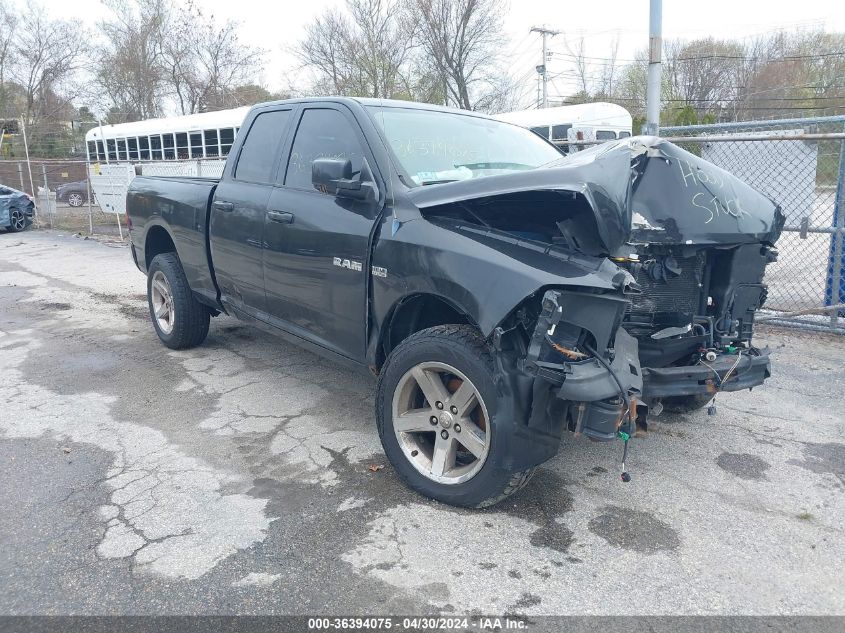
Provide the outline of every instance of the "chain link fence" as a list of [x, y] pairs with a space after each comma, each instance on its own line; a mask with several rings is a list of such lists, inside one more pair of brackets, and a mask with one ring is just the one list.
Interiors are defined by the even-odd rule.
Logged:
[[[761, 320], [770, 320], [802, 327], [831, 329], [845, 334], [845, 270], [843, 242], [845, 235], [845, 116], [662, 128], [661, 135], [722, 168], [779, 202], [786, 216], [786, 227], [778, 244], [779, 260], [767, 268], [766, 280], [770, 291]], [[0, 183], [27, 192], [37, 200], [37, 225], [92, 234], [123, 235], [126, 190], [134, 175], [221, 177], [225, 161], [218, 158], [89, 165], [85, 160], [0, 160]]]
[[0, 184], [25, 192], [33, 198], [36, 204], [36, 226], [82, 233], [124, 237], [126, 232], [125, 197], [128, 186], [135, 175], [221, 177], [225, 161], [218, 159], [182, 160], [129, 163], [89, 163], [84, 160], [33, 159], [28, 162], [24, 160], [0, 160]]
[[785, 229], [777, 245], [779, 260], [768, 267], [765, 280], [769, 288], [769, 294], [761, 320], [788, 323], [799, 327], [826, 328], [845, 333], [845, 309], [840, 308], [845, 301], [845, 280], [843, 256], [843, 238], [845, 234], [845, 116], [661, 128], [661, 135], [691, 152], [723, 168], [779, 203], [786, 217]]
[[101, 208], [89, 181], [88, 166], [85, 160], [32, 159], [29, 163], [25, 160], [0, 160], [0, 184], [23, 191], [32, 197], [36, 205], [36, 226], [59, 229], [87, 234], [119, 235], [118, 216], [108, 213]]

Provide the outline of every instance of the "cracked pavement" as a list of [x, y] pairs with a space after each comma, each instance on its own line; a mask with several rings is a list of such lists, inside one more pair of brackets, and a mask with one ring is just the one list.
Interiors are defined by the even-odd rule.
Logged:
[[214, 319], [205, 345], [179, 353], [160, 346], [146, 313], [145, 282], [125, 248], [46, 231], [0, 236], [0, 614], [380, 613], [659, 614], [845, 614], [840, 557], [845, 532], [845, 371], [843, 338], [773, 329], [762, 331], [756, 340], [774, 348], [774, 377], [762, 389], [718, 397], [718, 415], [659, 416], [651, 423], [648, 436], [632, 442], [628, 465], [635, 479], [627, 485], [618, 481], [620, 447], [565, 439], [559, 455], [543, 466], [522, 494], [484, 512], [459, 510], [423, 499], [401, 485], [382, 453], [372, 415], [374, 382], [227, 317]]

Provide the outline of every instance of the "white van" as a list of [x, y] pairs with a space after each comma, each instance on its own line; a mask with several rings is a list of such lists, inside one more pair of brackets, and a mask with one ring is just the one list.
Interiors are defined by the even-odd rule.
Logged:
[[[629, 112], [621, 106], [611, 103], [597, 102], [592, 103], [510, 112], [494, 115], [498, 119], [528, 128], [552, 142], [601, 141], [628, 137], [632, 135], [632, 118]], [[563, 145], [564, 151], [568, 148], [583, 149], [582, 145]]]

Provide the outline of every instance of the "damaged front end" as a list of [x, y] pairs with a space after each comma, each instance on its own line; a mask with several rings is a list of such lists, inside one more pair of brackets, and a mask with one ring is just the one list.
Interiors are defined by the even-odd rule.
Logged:
[[636, 404], [642, 394], [643, 382], [638, 353], [637, 340], [620, 327], [628, 304], [625, 295], [595, 294], [562, 290], [549, 290], [544, 295], [541, 309], [522, 369], [528, 373], [559, 386], [556, 396], [568, 404], [562, 412], [565, 428], [596, 440], [605, 441], [614, 439], [620, 431], [631, 435], [636, 414]]
[[[582, 222], [561, 216], [558, 223], [566, 247], [609, 259], [630, 278], [619, 292], [556, 289], [546, 290], [522, 367], [524, 372], [554, 384], [563, 407], [565, 428], [601, 442], [631, 435], [637, 426], [646, 429], [648, 413], [659, 414], [666, 405], [678, 411], [702, 407], [720, 391], [735, 391], [761, 385], [770, 375], [769, 354], [752, 345], [755, 312], [765, 303], [767, 292], [763, 279], [766, 266], [777, 259], [775, 244], [785, 220], [777, 205], [723, 170], [663, 140], [643, 138], [594, 149], [591, 156], [580, 156], [571, 164], [564, 160], [552, 169], [562, 169], [571, 180], [578, 171], [585, 177], [579, 194], [589, 205], [597, 226], [607, 227], [586, 239]], [[620, 179], [620, 157], [627, 158], [627, 176]]]
[[[752, 346], [754, 316], [767, 297], [763, 277], [766, 266], [777, 258], [775, 246], [785, 219], [776, 203], [720, 168], [662, 139], [638, 136], [583, 151], [541, 168], [414, 190], [411, 198], [427, 219], [458, 234], [495, 249], [515, 272], [538, 271], [531, 295], [494, 329], [493, 344], [509, 365], [502, 371], [516, 397], [512, 419], [523, 420], [532, 446], [542, 437], [551, 445], [565, 428], [598, 441], [627, 438], [664, 407], [687, 411], [707, 404], [717, 392], [755, 387], [770, 376], [769, 354]], [[496, 297], [513, 291], [510, 285], [480, 302], [495, 303]], [[589, 277], [574, 271], [591, 270]]]

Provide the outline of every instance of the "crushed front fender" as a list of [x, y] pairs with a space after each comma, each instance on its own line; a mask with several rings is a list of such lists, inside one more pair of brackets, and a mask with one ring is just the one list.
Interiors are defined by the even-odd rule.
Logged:
[[[637, 340], [620, 327], [627, 301], [623, 295], [588, 293], [564, 290], [549, 290], [544, 295], [541, 312], [525, 359], [524, 370], [560, 386], [556, 396], [567, 403], [565, 414], [568, 428], [593, 439], [605, 441], [614, 439], [620, 430], [632, 433], [637, 401], [641, 396], [643, 384]], [[597, 356], [589, 356], [579, 350], [584, 348], [593, 350]]]

